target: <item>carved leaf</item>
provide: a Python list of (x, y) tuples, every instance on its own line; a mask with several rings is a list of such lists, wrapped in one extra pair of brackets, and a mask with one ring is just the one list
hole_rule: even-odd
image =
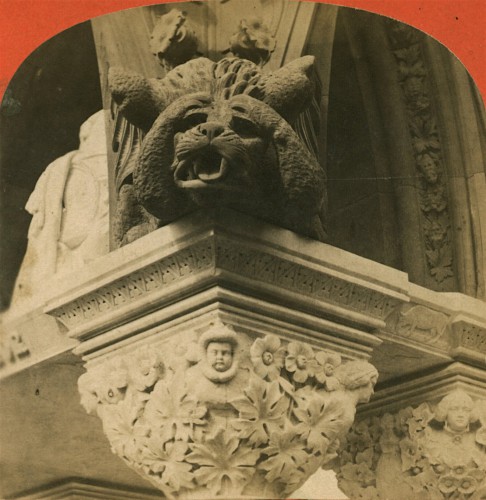
[(302, 466), (307, 460), (308, 454), (304, 449), (304, 445), (295, 428), (289, 426), (285, 431), (281, 431), (277, 433), (272, 433), (268, 447), (261, 452), (270, 457), (257, 467), (267, 472), (266, 479), (270, 482), (276, 481), (280, 478), (285, 479), (294, 472), (297, 468)]
[(300, 422), (296, 427), (296, 431), (304, 438), (306, 439), (308, 447), (312, 450), (318, 450), (324, 455), (330, 441), (336, 437), (343, 431), (346, 424), (344, 416), (345, 409), (344, 402), (339, 399), (325, 399), (317, 393), (314, 398), (307, 403), (301, 402), (298, 407), (293, 410), (294, 414)]
[(205, 443), (191, 445), (192, 451), (185, 460), (200, 466), (195, 472), (198, 484), (209, 486), (215, 495), (230, 493), (241, 492), (244, 486), (254, 473), (254, 466), (260, 454), (259, 450), (254, 450), (241, 444), (239, 439), (221, 429), (213, 438), (207, 439)]
[(135, 427), (136, 422), (147, 395), (141, 393), (133, 394), (122, 402), (116, 405), (103, 405), (98, 410), (103, 423), (103, 429), (110, 442), (113, 451), (118, 455), (132, 461), (137, 454), (139, 448), (138, 439), (143, 432), (141, 426)]
[(268, 383), (255, 377), (252, 377), (249, 388), (244, 390), (245, 396), (230, 402), (239, 411), (239, 419), (232, 423), (233, 427), (239, 432), (239, 437), (243, 439), (247, 438), (251, 444), (257, 446), (267, 443), (269, 439), (269, 434), (283, 425), (284, 420), (284, 416), (289, 404), (288, 399), (280, 392), (278, 381)]
[(144, 417), (151, 426), (156, 429), (160, 429), (161, 437), (165, 442), (173, 439), (187, 441), (193, 436), (195, 426), (201, 426), (206, 424), (204, 417), (207, 412), (207, 408), (199, 403), (187, 394), (187, 389), (182, 380), (175, 378), (171, 382), (159, 381), (151, 394), (151, 398), (146, 407)]
[(160, 439), (156, 437), (152, 437), (146, 441), (146, 445), (141, 452), (141, 462), (148, 473), (158, 474), (162, 474), (161, 481), (164, 486), (168, 486), (175, 491), (179, 491), (183, 487), (190, 488), (196, 487), (193, 481), (193, 474), (191, 473), (192, 465), (183, 462), (185, 455), (188, 450), (188, 445), (180, 441), (165, 443)]

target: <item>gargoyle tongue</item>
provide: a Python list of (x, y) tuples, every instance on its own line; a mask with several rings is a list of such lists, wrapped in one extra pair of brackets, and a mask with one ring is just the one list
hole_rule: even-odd
[(227, 161), (222, 156), (211, 150), (196, 159), (193, 164), (194, 172), (197, 177), (201, 180), (208, 183), (214, 182), (220, 180), (225, 176), (228, 166)]

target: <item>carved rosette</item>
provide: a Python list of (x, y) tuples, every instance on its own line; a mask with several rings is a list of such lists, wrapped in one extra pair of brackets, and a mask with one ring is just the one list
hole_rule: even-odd
[(238, 497), (283, 498), (299, 487), (320, 467), (335, 457), (340, 441), (353, 422), (356, 404), (369, 400), (378, 375), (376, 369), (365, 361), (343, 361), (338, 354), (317, 349), (299, 341), (287, 342), (274, 335), (254, 339), (217, 321), (202, 331), (187, 332), (158, 345), (145, 345), (128, 354), (110, 358), (90, 366), (78, 382), (83, 406), (100, 417), (113, 452), (170, 498), (234, 498)]
[(425, 243), (425, 252), (429, 273), (436, 284), (437, 290), (447, 290), (447, 284), (454, 276), (453, 267), (452, 236), (447, 194), (446, 172), (443, 163), (443, 153), (431, 91), (422, 49), (424, 34), (406, 25), (390, 20), (388, 24), (388, 35), (392, 51), (397, 64), (398, 76), (406, 111), (419, 184), (420, 205)]
[(356, 423), (348, 434), (341, 450), (336, 469), (339, 486), (351, 499), (383, 500), (387, 499), (408, 500), (412, 498), (423, 500), (441, 500), (446, 499), (479, 500), (486, 497), (486, 459), (485, 400), (475, 401), (462, 390), (455, 390), (447, 395), (437, 404), (422, 403), (418, 406), (405, 408), (396, 413), (370, 417)]

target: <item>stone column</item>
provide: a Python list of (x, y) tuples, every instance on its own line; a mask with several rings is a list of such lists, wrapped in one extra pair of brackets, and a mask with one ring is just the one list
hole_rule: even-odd
[(402, 273), (392, 271), (394, 286), (386, 285), (387, 268), (331, 247), (264, 224), (232, 212), (202, 212), (161, 229), (95, 262), (82, 284), (49, 303), (46, 308), (80, 343), (74, 351), (85, 359), (87, 371), (78, 382), (84, 408), (99, 417), (113, 452), (167, 495), (174, 498), (286, 498), (312, 474), (335, 457), (339, 444), (354, 420), (356, 404), (369, 400), (379, 373), (367, 360), (374, 346), (381, 342), (369, 330), (383, 326), (392, 308), (406, 299), (400, 288)]

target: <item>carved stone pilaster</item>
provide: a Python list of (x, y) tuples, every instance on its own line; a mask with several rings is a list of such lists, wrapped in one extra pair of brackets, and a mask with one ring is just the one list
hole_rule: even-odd
[(88, 372), (79, 379), (83, 407), (100, 417), (113, 452), (170, 498), (234, 498), (238, 497), (283, 498), (298, 488), (319, 468), (335, 457), (339, 442), (354, 420), (356, 404), (369, 401), (378, 376), (376, 369), (367, 361), (343, 359), (338, 353), (315, 348), (306, 342), (284, 340), (273, 334), (256, 338), (215, 320), (202, 330), (185, 331), (167, 340), (144, 345), (126, 354), (114, 355), (88, 367)]
[(454, 258), (453, 254), (451, 220), (447, 190), (447, 180), (444, 163), (441, 139), (439, 134), (437, 112), (434, 108), (432, 93), (423, 53), (424, 34), (404, 24), (389, 20), (387, 24), (387, 32), (390, 45), (397, 67), (397, 74), (406, 111), (407, 121), (417, 174), (419, 179), (417, 187), (421, 214), (421, 221), (428, 272), (431, 278), (429, 286), (439, 291), (448, 290), (454, 277)]
[[(480, 500), (486, 496), (486, 400), (484, 396), (484, 380), (478, 398), (478, 387), (468, 383), (449, 383), (449, 387), (444, 396), (444, 386), (441, 391), (442, 397), (433, 396), (429, 399), (420, 398), (408, 406), (403, 406), (399, 409), (395, 405), (390, 412), (370, 413), (357, 421), (348, 434), (339, 453), (336, 468), (339, 486), (351, 499), (383, 500), (388, 499), (407, 500), (411, 498), (439, 500), (447, 499)], [(413, 398), (413, 392), (403, 392), (403, 399)], [(456, 378), (464, 382), (467, 377), (458, 374)], [(401, 394), (398, 386), (395, 394)]]

